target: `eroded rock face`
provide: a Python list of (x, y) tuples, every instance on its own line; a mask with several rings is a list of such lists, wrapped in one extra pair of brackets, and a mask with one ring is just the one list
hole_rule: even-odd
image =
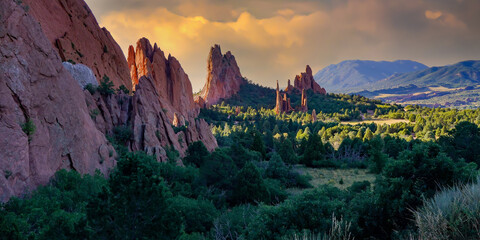
[[(151, 78), (144, 76), (140, 78), (133, 96), (122, 94), (103, 96), (97, 92), (92, 95), (87, 91), (84, 91), (92, 118), (94, 119), (98, 129), (108, 135), (112, 134), (115, 128), (119, 128), (131, 131), (131, 136), (126, 143), (130, 151), (143, 151), (156, 156), (158, 161), (166, 161), (165, 147), (172, 147), (179, 151), (180, 155), (184, 156), (188, 145), (196, 141), (202, 141), (208, 150), (212, 151), (218, 146), (209, 126), (203, 119), (197, 119), (193, 117), (185, 119), (182, 115), (175, 114), (177, 121), (171, 122), (166, 115), (166, 111), (163, 107), (159, 94), (156, 90), (154, 82)], [(176, 134), (173, 127), (176, 123), (176, 127), (187, 126)], [(94, 117), (92, 113), (96, 113)]]
[(292, 111), (293, 111), (293, 109), (291, 105), (290, 98), (287, 98), (287, 94), (285, 93), (283, 93), (283, 98), (280, 91), (278, 82), (277, 80), (276, 99), (276, 104), (275, 111), (277, 115), (281, 114), (282, 113), (288, 113)]
[(305, 112), (309, 111), (308, 110), (307, 100), (307, 96), (304, 88), (302, 91), (301, 102), (300, 111)]
[(247, 82), (243, 78), (234, 56), (229, 51), (223, 56), (219, 45), (215, 45), (210, 51), (207, 64), (208, 74), (206, 83), (199, 95), (195, 100), (198, 104), (201, 100), (200, 97), (204, 100), (207, 106), (210, 106), (217, 103), (222, 99), (226, 99), (237, 93), (242, 85)]
[(172, 123), (175, 114), (182, 116), (186, 119), (198, 116), (198, 110), (193, 99), (192, 86), (187, 74), (184, 71), (177, 59), (169, 55), (167, 59), (164, 54), (155, 44), (153, 48), (148, 39), (142, 38), (137, 43), (136, 50), (133, 50), (133, 46), (130, 46), (128, 60), (132, 80), (135, 89), (141, 77), (146, 77), (152, 80), (153, 86), (159, 97), (163, 109), (166, 109), (166, 115)]
[(81, 87), (82, 89), (89, 84), (94, 85), (92, 86), (97, 86), (99, 85), (95, 76), (93, 72), (90, 68), (85, 65), (81, 64), (76, 64), (74, 65), (68, 62), (64, 62), (63, 65), (72, 76), (78, 83)]
[[(5, 201), (14, 195), (19, 196), (30, 191), (39, 185), (46, 184), (56, 171), (63, 169), (71, 169), (83, 173), (94, 173), (95, 169), (100, 169), (104, 174), (115, 165), (113, 147), (109, 145), (105, 137), (95, 126), (89, 114), (81, 88), (64, 67), (60, 58), (43, 32), (38, 22), (14, 1), (0, 1), (0, 74), (0, 201)], [(37, 1), (46, 3), (50, 1)], [(36, 9), (32, 5), (30, 9)]]
[(294, 88), (295, 88), (301, 91), (304, 89), (307, 90), (312, 89), (314, 93), (326, 95), (326, 91), (323, 87), (322, 89), (319, 84), (315, 82), (314, 77), (313, 79), (312, 71), (309, 65), (307, 65), (306, 68), (306, 72), (302, 73), (301, 74), (296, 76), (294, 82)]
[(23, 0), (29, 7), (29, 13), (40, 22), (43, 31), (52, 45), (54, 46), (63, 61), (72, 61), (77, 63), (81, 63), (89, 67), (94, 73), (98, 82), (102, 79), (104, 75), (108, 76), (116, 86), (125, 85), (128, 89), (132, 88), (129, 70), (124, 54), (109, 32), (104, 28), (100, 28), (94, 16), (84, 0)]

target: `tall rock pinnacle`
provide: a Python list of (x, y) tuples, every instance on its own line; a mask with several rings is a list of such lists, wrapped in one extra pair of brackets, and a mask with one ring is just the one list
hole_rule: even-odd
[(223, 56), (219, 45), (215, 45), (210, 51), (207, 63), (207, 72), (208, 70), (207, 82), (195, 100), (197, 103), (204, 102), (208, 106), (218, 103), (222, 99), (228, 98), (237, 93), (242, 85), (247, 82), (243, 78), (234, 56), (229, 51)]
[(163, 51), (155, 44), (153, 48), (148, 39), (142, 38), (137, 43), (135, 51), (133, 46), (129, 47), (128, 63), (130, 70), (133, 88), (135, 89), (139, 82), (139, 78), (146, 77), (151, 79), (160, 98), (163, 106), (162, 107), (167, 110), (167, 117), (172, 121), (176, 112), (186, 119), (191, 115), (197, 112), (193, 98), (192, 87), (188, 76), (184, 71), (177, 59), (170, 55), (166, 58)]
[(299, 90), (303, 90), (303, 89), (307, 90), (312, 89), (314, 93), (326, 95), (326, 91), (323, 87), (322, 89), (319, 84), (315, 82), (314, 77), (313, 79), (312, 71), (309, 65), (307, 65), (306, 68), (306, 72), (302, 73), (301, 74), (296, 76), (294, 82), (294, 87)]

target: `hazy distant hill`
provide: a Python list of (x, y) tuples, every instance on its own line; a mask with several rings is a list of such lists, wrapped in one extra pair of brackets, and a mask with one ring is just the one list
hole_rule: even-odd
[(387, 61), (352, 60), (348, 60), (339, 63), (330, 65), (318, 72), (314, 77), (317, 82), (329, 92), (342, 93), (347, 93), (369, 89), (367, 86), (378, 81), (389, 77), (397, 73), (404, 73), (427, 69), (427, 66), (418, 62), (407, 60), (400, 60), (391, 62)]
[(377, 82), (373, 86), (373, 84), (367, 88), (372, 90), (395, 88), (403, 86), (407, 86), (412, 84), (421, 87), (426, 87), (441, 86), (449, 88), (465, 87), (470, 86), (477, 86), (480, 82), (480, 61), (465, 61), (450, 65), (438, 67), (432, 67), (424, 70), (401, 74), (396, 74), (390, 77)]
[(403, 104), (417, 104), (426, 106), (437, 107), (476, 108), (480, 106), (480, 61), (472, 61), (465, 61), (450, 65), (439, 67), (434, 67), (414, 72), (401, 74), (396, 74), (390, 77), (366, 86), (363, 91), (359, 91), (358, 94), (372, 98), (381, 99), (388, 102), (393, 102)]

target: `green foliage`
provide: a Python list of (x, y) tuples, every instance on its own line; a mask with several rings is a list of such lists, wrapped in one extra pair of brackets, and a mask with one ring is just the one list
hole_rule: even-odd
[(130, 92), (125, 85), (122, 84), (117, 90), (118, 95), (119, 94), (123, 92), (125, 94), (129, 94)]
[(191, 164), (197, 167), (200, 167), (205, 161), (209, 156), (209, 152), (201, 141), (197, 141), (189, 145), (187, 150), (187, 154), (185, 158), (184, 159), (184, 164)]
[(90, 83), (86, 85), (84, 89), (85, 89), (92, 95), (97, 91), (97, 87)]
[(446, 189), (435, 194), (433, 198), (425, 201), (423, 206), (415, 212), (415, 221), (418, 228), (419, 236), (422, 239), (480, 239), (480, 208), (478, 200), (480, 197), (480, 183), (472, 183), (474, 184), (462, 185)]
[(113, 136), (117, 144), (125, 145), (129, 142), (133, 135), (132, 129), (128, 126), (118, 126), (113, 128)]
[(232, 199), (234, 203), (249, 203), (254, 204), (260, 202), (269, 202), (270, 198), (268, 190), (265, 184), (260, 172), (252, 162), (248, 162), (239, 172), (235, 180), (234, 189)]
[(25, 123), (21, 124), (22, 131), (29, 137), (29, 140), (31, 140), (31, 136), (35, 133), (36, 129), (36, 127), (34, 123), (31, 119), (28, 119)]
[(93, 176), (86, 175), (82, 176), (76, 172), (61, 170), (55, 174), (49, 185), (41, 187), (23, 199), (13, 198), (7, 203), (0, 207), (0, 239), (84, 239), (89, 237), (90, 233), (87, 228), (86, 206), (88, 201), (101, 191), (106, 185), (106, 180), (98, 173)]
[(97, 89), (101, 95), (107, 96), (110, 95), (115, 94), (114, 85), (113, 83), (108, 76), (104, 75), (101, 81), (99, 87), (98, 85)]

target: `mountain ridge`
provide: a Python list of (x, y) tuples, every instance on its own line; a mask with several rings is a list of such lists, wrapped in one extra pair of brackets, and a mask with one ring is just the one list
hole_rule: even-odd
[(315, 81), (324, 87), (327, 91), (331, 92), (340, 93), (338, 92), (346, 93), (364, 90), (368, 85), (389, 77), (396, 73), (412, 72), (413, 71), (426, 69), (429, 67), (419, 62), (408, 60), (384, 61), (362, 60), (346, 60), (336, 64), (332, 64), (319, 71), (314, 75)]

